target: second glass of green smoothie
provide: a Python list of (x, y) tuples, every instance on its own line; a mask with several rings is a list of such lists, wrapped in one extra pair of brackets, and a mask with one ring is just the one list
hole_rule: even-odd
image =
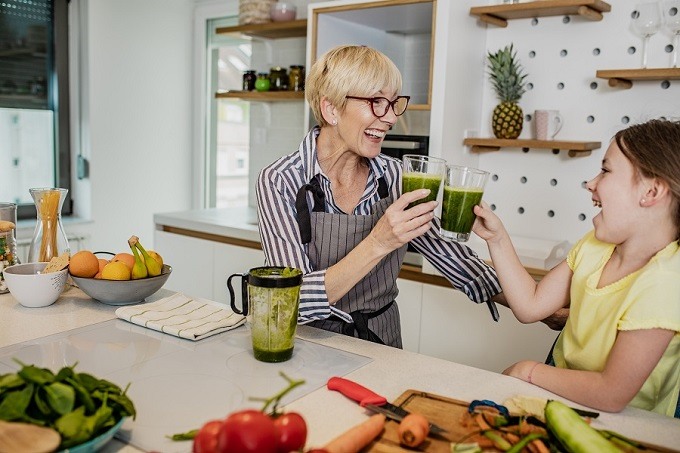
[(434, 157), (419, 155), (404, 155), (402, 158), (403, 165), (402, 184), (402, 194), (423, 188), (430, 189), (430, 194), (426, 197), (411, 203), (408, 207), (409, 208), (421, 203), (436, 200), (441, 183), (444, 178), (446, 170), (446, 160)]
[(475, 205), (480, 204), (489, 173), (475, 168), (452, 165), (447, 166), (442, 207), (440, 235), (445, 239), (464, 242), (469, 239), (472, 226), (476, 218), (473, 210)]

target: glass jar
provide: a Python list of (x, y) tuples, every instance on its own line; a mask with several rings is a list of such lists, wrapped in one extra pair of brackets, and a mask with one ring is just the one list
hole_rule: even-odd
[(53, 257), (58, 256), (65, 252), (71, 252), (66, 235), (63, 228), (61, 217), (61, 210), (68, 190), (61, 188), (34, 188), (29, 190), (36, 206), (37, 216), (36, 226), (30, 246), (28, 257), (28, 262), (49, 262)]
[(20, 263), (17, 255), (16, 240), (14, 233), (16, 225), (16, 205), (13, 203), (0, 203), (0, 294), (8, 292), (8, 288), (4, 281), (3, 272), (6, 267)]
[(270, 82), (269, 75), (266, 73), (258, 73), (257, 79), (255, 83), (255, 89), (259, 92), (264, 92), (269, 91), (270, 87)]
[(271, 67), (269, 76), (270, 80), (270, 91), (283, 91), (288, 90), (288, 78), (287, 69), (280, 67)]
[(243, 91), (251, 91), (255, 90), (255, 82), (257, 77), (256, 74), (255, 70), (246, 70), (243, 75), (243, 88), (242, 86)]
[(291, 65), (289, 73), (289, 89), (293, 91), (303, 91), (304, 89), (305, 74), (304, 73), (304, 66), (298, 65)]

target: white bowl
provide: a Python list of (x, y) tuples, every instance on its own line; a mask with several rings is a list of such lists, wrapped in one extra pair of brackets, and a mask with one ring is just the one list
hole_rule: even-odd
[(67, 277), (67, 269), (55, 272), (43, 274), (42, 271), (48, 263), (46, 262), (35, 262), (33, 263), (17, 264), (4, 269), (3, 274), (9, 290), (15, 299), (23, 306), (33, 308), (50, 306), (58, 299), (64, 288)]
[(73, 280), (83, 292), (92, 298), (109, 305), (128, 305), (138, 303), (159, 290), (165, 283), (169, 277), (172, 271), (171, 266), (164, 264), (161, 275), (135, 280), (128, 280), (120, 281), (79, 277), (71, 276)]

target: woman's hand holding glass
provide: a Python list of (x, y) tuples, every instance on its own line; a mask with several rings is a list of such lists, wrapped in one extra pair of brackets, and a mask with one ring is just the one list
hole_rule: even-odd
[(667, 30), (671, 33), (673, 40), (673, 47), (672, 68), (678, 68), (678, 58), (680, 43), (680, 0), (665, 0), (662, 4), (663, 8), (664, 24)]
[(662, 23), (662, 15), (660, 6), (658, 1), (651, 2), (637, 3), (631, 15), (631, 26), (634, 33), (643, 38), (642, 57), (642, 68), (647, 68), (647, 53), (649, 38), (660, 30)]
[(436, 201), (421, 203), (407, 210), (409, 204), (429, 195), (429, 189), (421, 189), (403, 194), (388, 208), (373, 229), (369, 236), (382, 250), (384, 254), (390, 253), (408, 243), (413, 239), (426, 233), (431, 227), (431, 221), (434, 216), (434, 210), (438, 204)]

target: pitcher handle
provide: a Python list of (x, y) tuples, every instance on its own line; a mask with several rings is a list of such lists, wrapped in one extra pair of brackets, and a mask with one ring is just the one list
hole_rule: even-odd
[[(227, 283), (227, 287), (230, 295), (230, 303), (232, 310), (236, 313), (244, 316), (248, 315), (247, 287), (247, 274), (233, 274), (228, 277)], [(235, 292), (233, 287), (231, 281), (235, 277), (239, 277), (243, 280), (241, 281), (242, 285), (242, 309), (240, 310), (236, 307)]]

